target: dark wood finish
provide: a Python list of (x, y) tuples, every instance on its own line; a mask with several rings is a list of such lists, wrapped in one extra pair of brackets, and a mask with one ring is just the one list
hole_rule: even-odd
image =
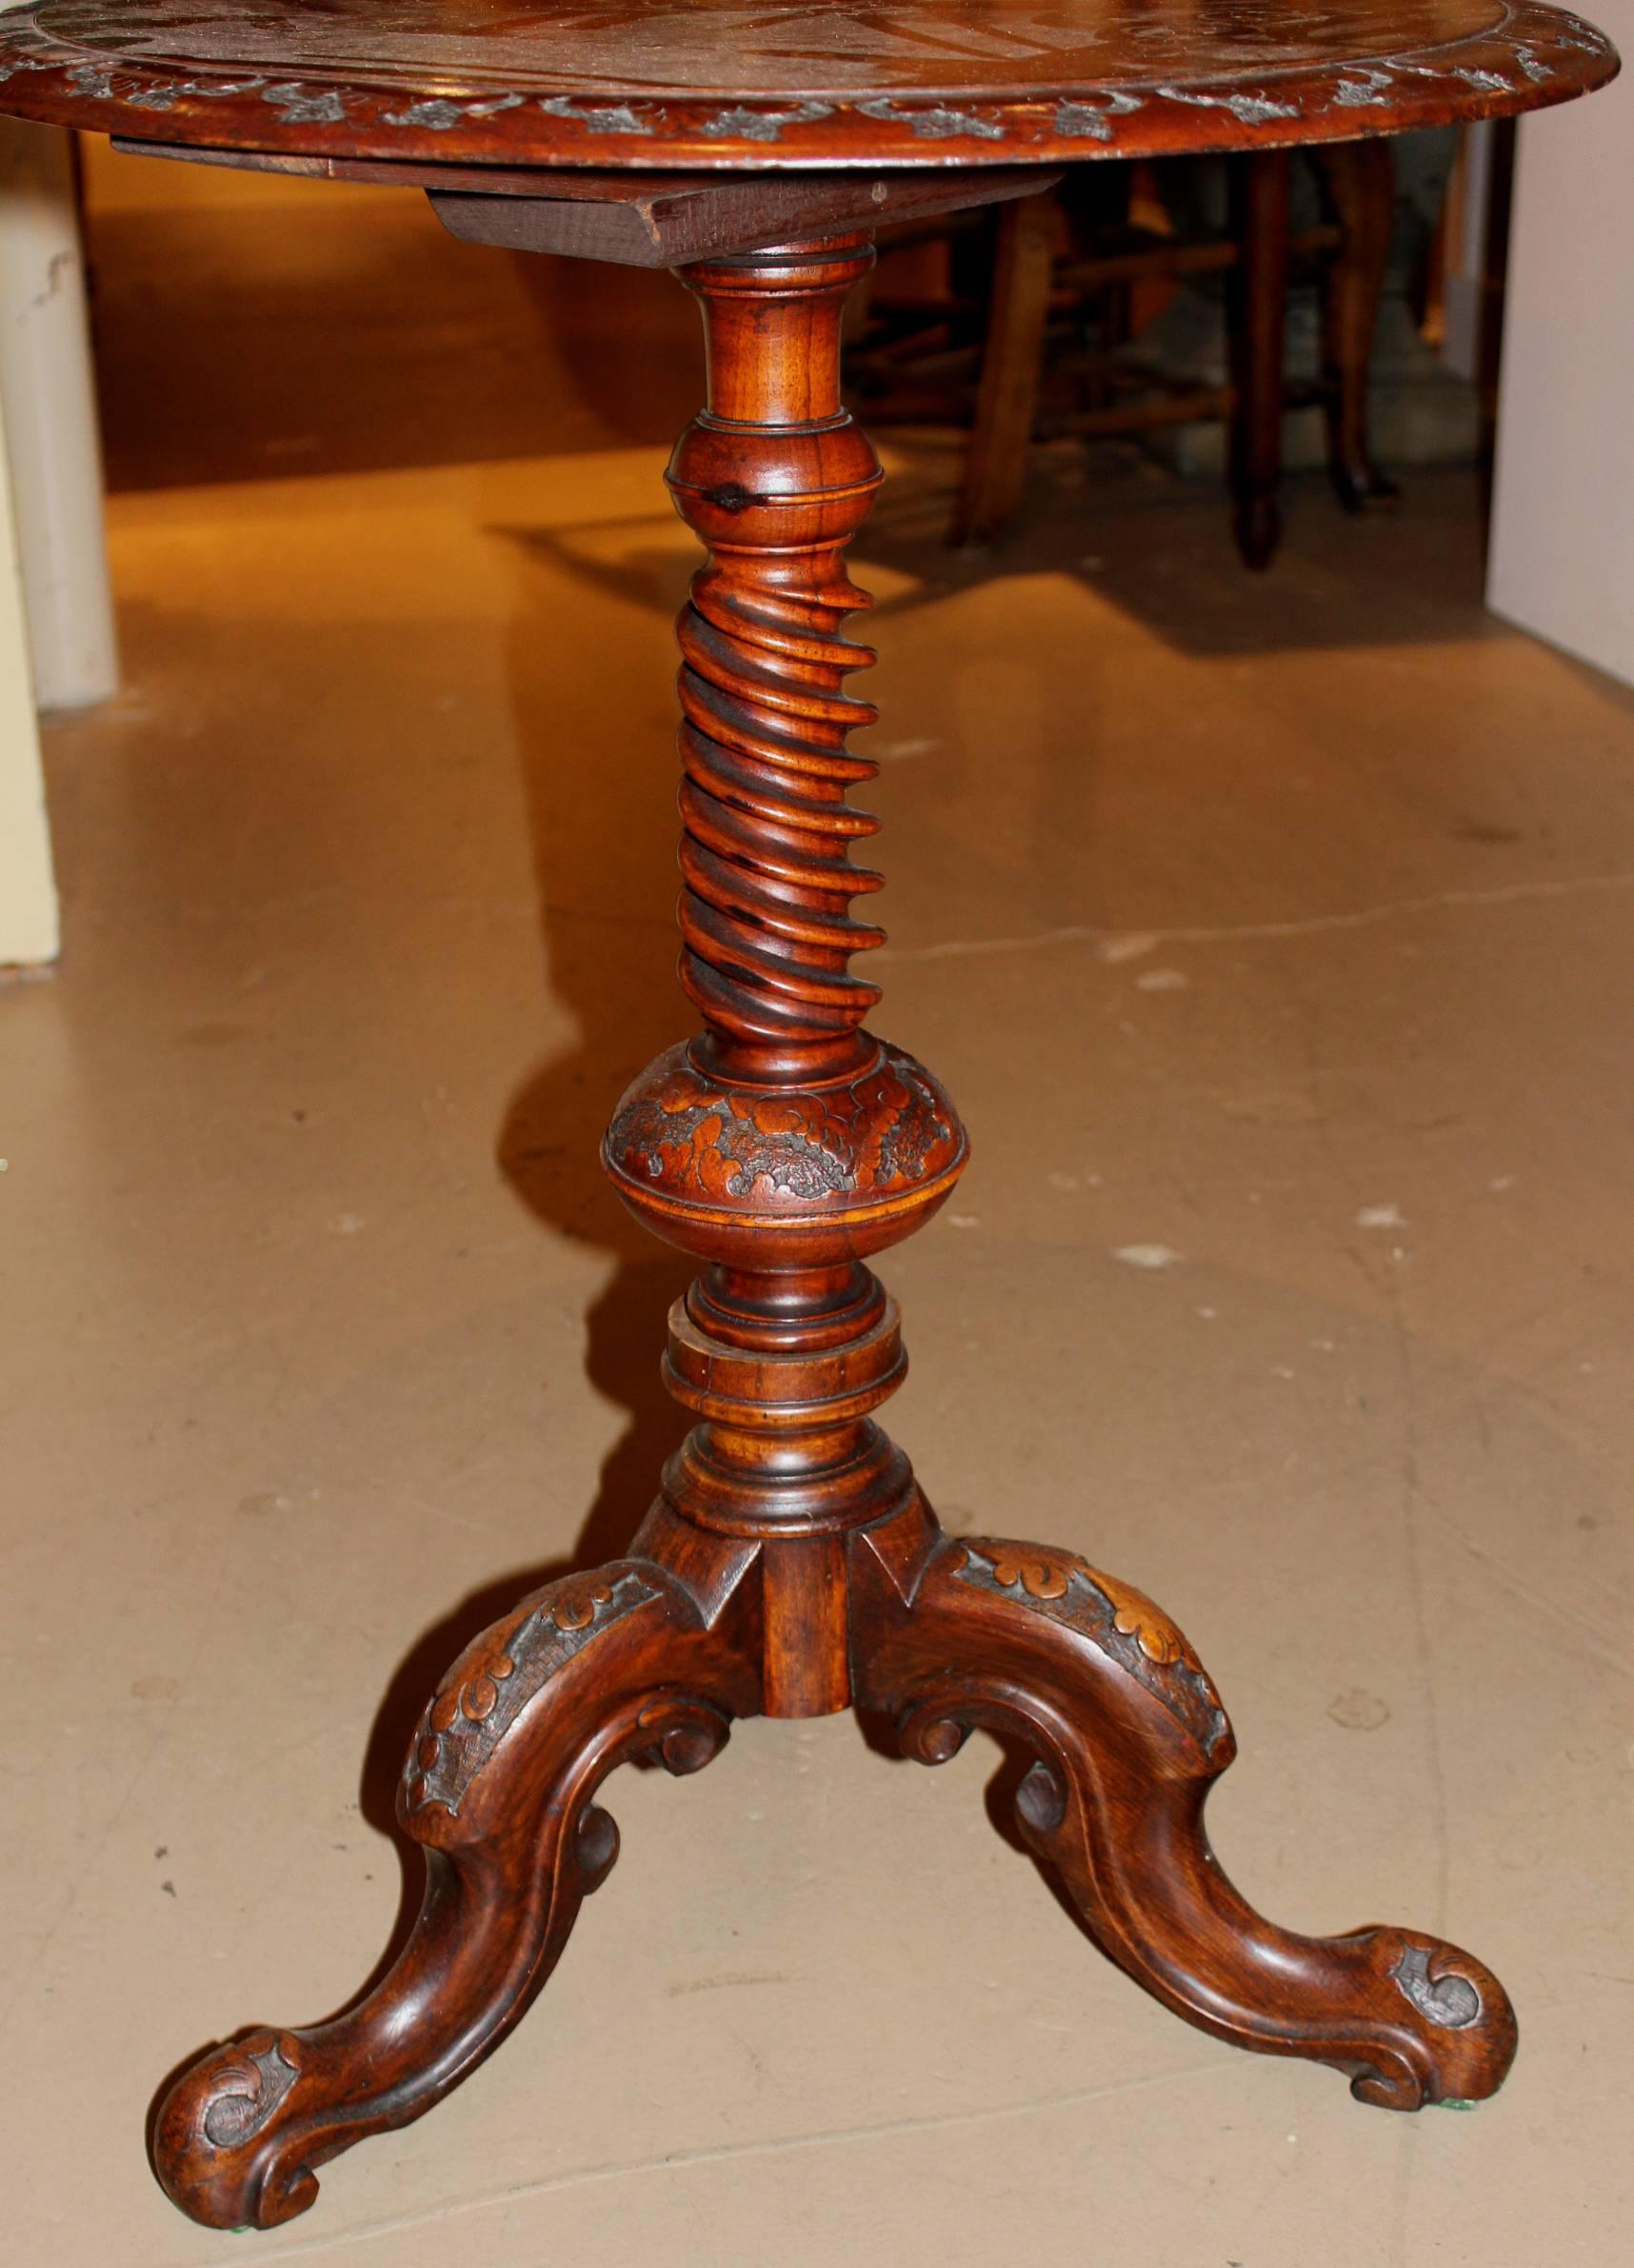
[(154, 2132), (154, 2162), (169, 2195), (193, 2218), (217, 2227), (271, 2226), (303, 2212), (317, 2197), (316, 2168), (359, 2139), (419, 2116), (468, 2074), (525, 2012), (556, 1963), (583, 1898), (600, 1883), (618, 1854), (617, 1827), (593, 1800), (603, 1779), (621, 1762), (644, 1754), (681, 1773), (701, 1768), (724, 1742), (729, 1719), (754, 1708), (756, 1650), (747, 1602), (711, 1630), (688, 1589), (651, 1562), (628, 1561), (537, 1591), (466, 1651), (426, 1711), (407, 1761), (398, 1799), (399, 1820), (427, 1854), (423, 1909), (406, 1947), (383, 1981), (338, 2019), (305, 2030), (258, 2027), (208, 2056), (166, 2096)]
[[(841, 307), (872, 257), (866, 232), (792, 225), (788, 243), (685, 269), (704, 313), (709, 401), (678, 443), (668, 475), (678, 508), (708, 550), (681, 618), (682, 980), (703, 1029), (660, 1058), (619, 1101), (603, 1150), (615, 1187), (639, 1219), (703, 1265), (670, 1320), (667, 1382), (696, 1420), (628, 1558), (537, 1591), (466, 1650), (423, 1715), (398, 1791), (401, 1823), (427, 1854), (423, 1911), (394, 1966), (346, 2014), (309, 2028), (258, 2028), (203, 2057), (166, 2094), (153, 2138), (158, 2176), (183, 2210), (210, 2226), (274, 2225), (312, 2204), (318, 2167), (363, 2137), (419, 2117), (493, 2048), (538, 1991), (618, 1841), (595, 1797), (615, 1765), (643, 1753), (685, 1773), (709, 1761), (734, 1717), (882, 1710), (911, 1756), (940, 1761), (974, 1723), (1018, 1735), (1038, 1758), (1020, 1789), (1021, 1820), (1110, 1954), (1182, 2015), (1243, 2045), (1335, 2063), (1363, 2099), (1397, 2108), (1492, 2092), (1514, 2053), (1514, 2017), (1490, 1973), (1453, 1947), (1402, 1929), (1303, 1940), (1263, 1922), (1225, 1882), (1203, 1840), (1203, 1799), (1232, 1752), (1228, 1726), (1194, 1654), (1149, 1601), (1066, 1554), (990, 1541), (947, 1541), (875, 1415), (905, 1372), (897, 1311), (866, 1263), (917, 1228), (949, 1195), (967, 1155), (959, 1115), (933, 1075), (867, 1027), (879, 990), (850, 963), (883, 939), (859, 907), (878, 883), (851, 855), (876, 827), (847, 798), (876, 768), (847, 742), (875, 713), (847, 685), (870, 655), (842, 633), (865, 601), (843, 557), (881, 481), (873, 448), (839, 405)], [(0, 109), (195, 145), (351, 162), (760, 166), (1004, 163), (1132, 147), (1271, 146), (1558, 100), (1610, 74), (1610, 50), (1572, 17), (1479, 0), (1363, 0), (1310, 15), (1249, 1), (1216, 29), (1187, 8), (1063, 0), (1039, 11), (927, 0), (900, 38), (896, 4), (800, 17), (816, 55), (750, 36), (767, 19), (735, 0), (544, 12), (461, 30), (441, 0), (329, 0), (328, 6), (57, 1), (0, 33)], [(930, 28), (940, 5), (958, 35), (937, 60)]]
[(770, 15), (753, 0), (637, 0), (468, 17), (439, 0), (48, 0), (4, 18), (0, 68), (10, 72), (5, 106), (23, 114), (139, 138), (359, 158), (626, 169), (781, 169), (836, 163), (962, 167), (1322, 142), (1533, 109), (1600, 85), (1616, 68), (1609, 43), (1572, 14), (1524, 0), (1336, 0), (1323, 7), (1254, 0), (1209, 11), (1183, 0), (879, 0)]
[(1325, 1940), (1300, 1936), (1264, 1920), (1237, 1893), (1211, 1854), (1202, 1819), (1208, 1789), (1236, 1751), (1218, 1696), (1188, 1642), (1150, 1600), (1070, 1554), (985, 1538), (947, 1540), (927, 1517), (914, 1539), (867, 1531), (853, 1550), (856, 1612), (869, 1629), (858, 1698), (893, 1719), (904, 1752), (928, 1764), (947, 1761), (974, 1726), (1018, 1739), (1035, 1759), (1016, 1793), (1017, 1822), (1033, 1849), (1053, 1867), (1100, 1946), (1177, 2014), (1236, 2046), (1325, 2061), (1348, 2074), (1358, 2100), (1399, 2111), (1489, 2095), (1502, 2081), (1516, 2050), (1515, 2018), (1501, 1985), (1475, 1959), (1418, 1931), (1372, 1926)]
[(774, 244), (790, 231), (870, 226), (930, 211), (986, 205), (1032, 196), (1040, 183), (1035, 168), (948, 175), (906, 174), (870, 176), (864, 171), (687, 182), (646, 194), (640, 176), (623, 176), (627, 195), (594, 202), (561, 196), (548, 198), (430, 189), (430, 203), (450, 233), (465, 241), (657, 269)]
[(640, 1752), (688, 1772), (715, 1753), (733, 1716), (818, 1716), (856, 1704), (887, 1714), (910, 1756), (941, 1761), (973, 1724), (1021, 1736), (1039, 1759), (1021, 1787), (1019, 1817), (1107, 1951), (1177, 2012), (1239, 2044), (1336, 2063), (1363, 2099), (1397, 2108), (1491, 2092), (1514, 2052), (1514, 2019), (1501, 1987), (1466, 1954), (1412, 1932), (1373, 1929), (1337, 1940), (1296, 1939), (1253, 1915), (1213, 1863), (1200, 1824), (1204, 1795), (1233, 1751), (1226, 1717), (1193, 1653), (1143, 1596), (1057, 1551), (943, 1539), (904, 1458), (873, 1421), (906, 1368), (897, 1312), (865, 1261), (920, 1227), (951, 1192), (967, 1152), (957, 1110), (929, 1072), (866, 1028), (878, 989), (849, 965), (883, 936), (853, 909), (879, 879), (850, 857), (876, 826), (847, 796), (877, 768), (846, 743), (875, 712), (846, 683), (872, 656), (840, 633), (865, 601), (843, 560), (882, 477), (871, 447), (839, 404), (841, 303), (872, 256), (855, 233), (689, 268), (706, 327), (709, 404), (678, 444), (668, 477), (679, 509), (710, 550), (681, 618), (682, 983), (704, 1021), (699, 1038), (662, 1056), (619, 1101), (603, 1150), (616, 1190), (642, 1222), (705, 1264), (670, 1319), (666, 1382), (699, 1422), (672, 1462), (629, 1559), (537, 1592), (466, 1651), (427, 1711), (404, 1771), (399, 1817), (428, 1854), (425, 1908), (407, 1948), (384, 1981), (341, 2019), (308, 2029), (261, 2028), (206, 2056), (169, 2093), (156, 2125), (159, 2178), (183, 2210), (214, 2226), (274, 2225), (312, 2203), (316, 2167), (358, 2139), (423, 2114), (498, 2043), (547, 1979), (585, 1894), (613, 1862), (617, 1832), (593, 1799), (609, 1770)]
[(1234, 398), (1228, 445), (1237, 547), (1246, 566), (1260, 570), (1268, 565), (1281, 539), (1283, 376), (1289, 248), (1289, 159), (1286, 151), (1258, 152), (1231, 169), (1234, 231), (1243, 255), (1228, 279), (1229, 328)]
[(730, 176), (582, 169), (567, 174), (508, 168), (328, 157), (228, 149), (116, 136), (112, 144), (122, 154), (425, 190), (449, 233), (467, 242), (655, 269), (749, 249), (821, 228), (878, 227), (1027, 195), (1059, 176), (1032, 166), (955, 172), (857, 170)]

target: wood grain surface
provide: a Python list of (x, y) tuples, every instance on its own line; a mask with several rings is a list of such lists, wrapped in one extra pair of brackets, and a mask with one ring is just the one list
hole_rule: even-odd
[(206, 2052), (169, 2087), (152, 2130), (156, 2173), (181, 2209), (211, 2227), (276, 2226), (313, 2205), (319, 2168), (357, 2141), (419, 2119), (502, 2042), (548, 1979), (582, 1904), (617, 1858), (618, 1833), (599, 1796), (616, 1766), (642, 1757), (687, 1774), (716, 1755), (733, 1720), (867, 1709), (910, 1759), (938, 1764), (976, 1727), (1018, 1743), (1028, 1761), (1014, 1796), (1019, 1827), (1105, 1952), (1180, 2017), (1238, 2046), (1336, 2065), (1362, 2101), (1397, 2111), (1491, 2094), (1507, 2072), (1518, 2036), (1508, 1999), (1486, 1966), (1442, 1939), (1388, 1925), (1312, 1939), (1267, 1921), (1230, 1884), (1209, 1850), (1203, 1807), (1235, 1743), (1215, 1686), (1175, 1622), (1138, 1589), (1066, 1551), (990, 1537), (947, 1538), (876, 1415), (906, 1375), (899, 1313), (866, 1262), (924, 1225), (951, 1191), (967, 1154), (957, 1109), (930, 1072), (868, 1029), (879, 988), (850, 965), (883, 941), (866, 907), (879, 877), (850, 857), (878, 828), (849, 799), (877, 768), (847, 737), (875, 714), (848, 682), (872, 658), (844, 628), (868, 604), (845, 564), (881, 479), (877, 457), (839, 398), (842, 308), (873, 258), (863, 230), (686, 267), (707, 335), (707, 402), (678, 442), (668, 475), (677, 508), (707, 548), (680, 618), (682, 979), (703, 1029), (649, 1065), (617, 1105), (603, 1155), (618, 1195), (649, 1228), (705, 1263), (670, 1319), (665, 1383), (694, 1419), (628, 1557), (535, 1590), (465, 1649), (425, 1708), (398, 1783), (399, 1822), (426, 1857), (423, 1906), (396, 1960), (340, 2015), (309, 2026), (260, 2025)]
[(5, 17), (0, 38), (0, 109), (162, 142), (326, 155), (548, 167), (771, 169), (856, 164), (971, 167), (1345, 139), (1558, 103), (1605, 81), (1617, 66), (1604, 35), (1569, 12), (1522, 0), (1340, 0), (1321, 8), (1253, 0), (1188, 7), (1176, 0), (899, 0), (768, 10), (746, 0), (616, 0), (613, 6), (494, 10), (473, 0), (51, 0)]

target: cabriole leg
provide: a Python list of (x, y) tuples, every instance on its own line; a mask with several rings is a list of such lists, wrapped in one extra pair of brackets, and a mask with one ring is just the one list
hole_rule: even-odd
[(1238, 1894), (1212, 1857), (1202, 1820), (1207, 1790), (1236, 1753), (1230, 1727), (1213, 1687), (1186, 1639), (1148, 1599), (1068, 1553), (987, 1538), (946, 1540), (928, 1526), (879, 1557), (859, 1538), (859, 1701), (894, 1719), (905, 1752), (928, 1764), (948, 1760), (974, 1725), (1018, 1738), (1036, 1759), (1016, 1795), (1019, 1824), (1036, 1853), (1053, 1865), (1102, 1949), (1176, 2013), (1236, 2046), (1331, 2063), (1349, 2075), (1357, 2099), (1396, 2110), (1491, 2095), (1503, 2081), (1516, 2051), (1516, 2020), (1503, 1987), (1483, 1964), (1455, 1947), (1410, 1929), (1374, 1926), (1325, 1940), (1296, 1935), (1264, 1920)]
[(728, 1614), (711, 1632), (687, 1589), (654, 1562), (628, 1560), (544, 1587), (475, 1641), (451, 1669), (417, 1729), (398, 1794), (399, 1821), (426, 1852), (426, 1884), (421, 1913), (399, 1958), (379, 1984), (339, 2018), (307, 2029), (258, 2028), (209, 2053), (171, 2087), (157, 2117), (154, 2161), (165, 2190), (191, 2218), (214, 2227), (269, 2227), (304, 2212), (317, 2197), (316, 2168), (363, 2138), (416, 2119), (472, 2071), (522, 2016), (554, 1967), (585, 1895), (598, 1886), (618, 1855), (617, 1826), (592, 1800), (606, 1775), (633, 1756), (648, 1755), (679, 1774), (698, 1770), (725, 1743), (729, 1717), (756, 1711), (758, 1676)]

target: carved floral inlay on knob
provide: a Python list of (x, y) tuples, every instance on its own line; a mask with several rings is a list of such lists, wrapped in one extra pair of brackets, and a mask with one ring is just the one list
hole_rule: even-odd
[(925, 1068), (898, 1049), (882, 1044), (875, 1061), (853, 1080), (812, 1088), (751, 1089), (717, 1083), (699, 1070), (686, 1046), (672, 1048), (631, 1086), (616, 1109), (607, 1139), (607, 1156), (619, 1176), (668, 1197), (742, 1210), (841, 1210), (927, 1184), (962, 1164), (966, 1146), (962, 1126), (949, 1101)]

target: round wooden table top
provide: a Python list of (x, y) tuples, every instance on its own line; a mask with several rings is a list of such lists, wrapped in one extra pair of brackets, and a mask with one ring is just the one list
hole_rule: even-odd
[(1013, 165), (1343, 139), (1541, 108), (1597, 87), (1617, 70), (1608, 40), (1570, 12), (1523, 0), (614, 0), (492, 6), (486, 0), (46, 0), (0, 17), (0, 110), (158, 143), (345, 159), (558, 168), (742, 169)]

